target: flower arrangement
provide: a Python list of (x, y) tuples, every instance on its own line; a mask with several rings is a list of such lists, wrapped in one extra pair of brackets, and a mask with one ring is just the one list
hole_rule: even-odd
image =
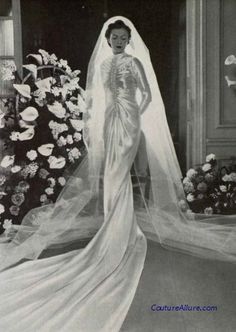
[[(183, 180), (183, 186), (188, 204), (192, 212), (197, 213), (203, 213), (208, 215), (213, 214), (236, 214), (236, 164), (234, 160), (231, 161), (230, 165), (219, 168), (214, 154), (209, 154), (206, 158), (206, 162), (198, 167), (192, 168), (187, 171), (186, 176)], [(184, 207), (184, 202), (180, 202), (180, 206)], [(187, 205), (185, 204), (185, 210)]]
[[(225, 60), (225, 65), (227, 66), (231, 65), (235, 65), (236, 63), (236, 57), (233, 55), (228, 56)], [(236, 85), (236, 81), (229, 78), (229, 76), (225, 76), (225, 79), (227, 83), (228, 87), (234, 86)]]
[(17, 74), (15, 65), (7, 64), (0, 69), (5, 80), (11, 80), (15, 91), (15, 96), (4, 100), (4, 110), (0, 110), (0, 138), (4, 145), (4, 155), (0, 164), (0, 233), (9, 230), (12, 223), (20, 223), (25, 214), (32, 208), (55, 201), (59, 193), (66, 182), (64, 175), (65, 171), (70, 164), (77, 162), (80, 158), (84, 148), (81, 132), (83, 128), (82, 114), (85, 108), (84, 97), (84, 92), (79, 85), (79, 70), (72, 71), (66, 60), (58, 60), (55, 54), (51, 54), (40, 49), (38, 54), (30, 54), (28, 57), (34, 60), (35, 64), (24, 65), (23, 67), (27, 74), (21, 82)]

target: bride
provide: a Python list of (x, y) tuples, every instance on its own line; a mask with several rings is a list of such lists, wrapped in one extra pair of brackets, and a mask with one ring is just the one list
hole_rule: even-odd
[[(130, 307), (142, 272), (146, 253), (146, 236), (159, 242), (163, 246), (207, 258), (227, 260), (235, 262), (236, 240), (235, 226), (231, 217), (215, 217), (205, 220), (203, 216), (188, 215), (179, 208), (179, 201), (184, 198), (181, 182), (181, 175), (167, 123), (163, 104), (148, 50), (132, 23), (124, 17), (113, 17), (105, 23), (91, 57), (88, 69), (86, 91), (87, 112), (85, 116), (84, 140), (88, 151), (87, 155), (79, 166), (71, 176), (56, 203), (31, 210), (26, 216), (21, 226), (15, 226), (16, 234), (10, 242), (1, 245), (0, 280), (0, 331), (34, 331), (61, 331), (66, 332), (119, 331)], [(92, 238), (83, 249), (69, 250), (78, 240)], [(137, 188), (133, 190), (130, 171), (133, 170)], [(59, 248), (63, 248), (64, 254), (52, 255)], [(141, 134), (144, 138), (145, 146), (140, 144)], [(149, 180), (143, 185), (144, 173)], [(44, 255), (53, 257), (42, 258), (42, 251)], [(139, 156), (142, 151), (146, 159)]]

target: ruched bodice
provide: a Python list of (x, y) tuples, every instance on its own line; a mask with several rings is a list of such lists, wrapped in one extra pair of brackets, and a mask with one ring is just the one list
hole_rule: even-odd
[(139, 86), (139, 78), (137, 69), (134, 60), (132, 56), (125, 53), (113, 55), (104, 61), (101, 67), (101, 73), (104, 86), (105, 90), (106, 102), (107, 107), (110, 107), (110, 105), (121, 101), (125, 99), (130, 103), (135, 104), (137, 107), (136, 94), (137, 89)]

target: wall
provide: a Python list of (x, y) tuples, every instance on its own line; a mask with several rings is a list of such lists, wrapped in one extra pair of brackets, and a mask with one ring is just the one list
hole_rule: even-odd
[(229, 75), (232, 79), (236, 78), (236, 66), (226, 67), (224, 63), (226, 57), (231, 54), (236, 54), (236, 43), (234, 38), (236, 31), (236, 2), (233, 0), (188, 0), (187, 5), (187, 114), (187, 166), (189, 167), (204, 162), (206, 154), (215, 153), (220, 165), (230, 163), (230, 157), (236, 157), (236, 114), (235, 110), (236, 102), (236, 97), (235, 90), (228, 88), (224, 76)]
[(90, 0), (85, 1), (81, 0), (50, 0), (46, 1), (42, 0), (21, 0), (22, 14), (23, 49), (24, 59), (27, 54), (36, 52), (40, 47), (50, 52), (56, 53), (59, 57), (68, 59), (70, 65), (81, 70), (81, 85), (85, 87), (87, 64), (104, 21), (109, 17), (117, 15), (122, 15), (131, 19), (134, 23), (150, 51), (151, 56), (154, 68), (156, 72), (162, 95), (165, 103), (167, 116), (171, 131), (180, 160), (185, 161), (185, 149), (179, 147), (179, 37), (185, 35), (185, 30), (179, 26), (179, 6), (186, 2), (183, 0), (151, 0), (147, 2), (146, 0), (106, 0), (102, 1)]

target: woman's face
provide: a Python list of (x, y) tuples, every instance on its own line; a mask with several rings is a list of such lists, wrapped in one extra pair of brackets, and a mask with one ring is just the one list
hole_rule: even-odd
[(109, 39), (109, 42), (113, 52), (113, 54), (116, 54), (123, 53), (129, 41), (129, 36), (127, 30), (123, 28), (118, 28), (120, 29), (112, 29)]

